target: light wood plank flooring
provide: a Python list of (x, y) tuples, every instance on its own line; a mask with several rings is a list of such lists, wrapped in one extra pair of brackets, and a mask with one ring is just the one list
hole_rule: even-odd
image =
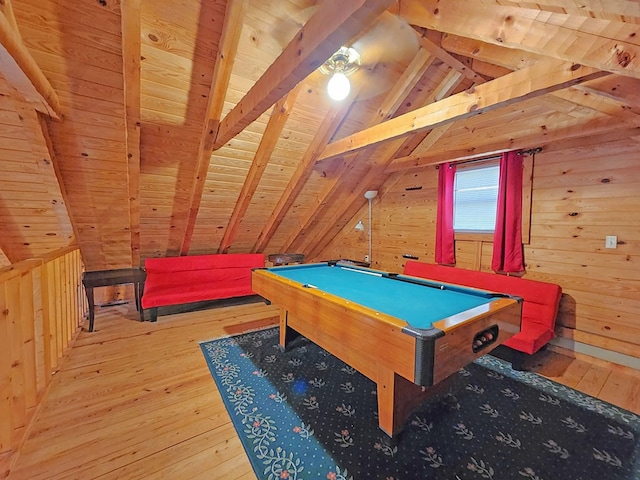
[[(277, 323), (278, 308), (257, 302), (202, 311), (160, 317), (157, 324), (137, 322), (135, 309), (128, 305), (96, 309), (96, 332), (82, 332), (57, 373), (20, 454), (9, 473), (9, 480), (132, 479), (256, 479), (203, 358), (197, 342)], [(640, 414), (640, 374), (636, 371), (605, 363), (572, 358), (548, 351), (539, 361), (538, 373)]]

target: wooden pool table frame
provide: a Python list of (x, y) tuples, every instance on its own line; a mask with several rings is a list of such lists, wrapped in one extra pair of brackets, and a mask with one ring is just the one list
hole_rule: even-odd
[[(392, 438), (398, 432), (413, 409), (434, 392), (442, 381), (478, 357), (487, 353), (520, 330), (521, 304), (518, 298), (500, 297), (489, 303), (435, 322), (432, 330), (426, 336), (427, 347), (419, 345), (423, 340), (402, 330), (408, 324), (397, 318), (365, 307), (315, 288), (307, 288), (298, 282), (284, 278), (267, 269), (257, 269), (252, 272), (252, 287), (254, 292), (280, 307), (280, 345), (285, 348), (294, 330), (354, 368), (377, 384), (379, 427)], [(499, 333), (494, 343), (476, 353), (472, 349), (474, 336), (496, 325)], [(416, 371), (423, 368), (425, 359), (431, 371), (426, 382), (417, 378)]]

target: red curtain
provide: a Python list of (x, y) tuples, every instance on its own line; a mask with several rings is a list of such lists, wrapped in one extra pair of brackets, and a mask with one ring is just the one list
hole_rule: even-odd
[(453, 222), (454, 216), (454, 185), (456, 166), (451, 163), (446, 163), (439, 166), (438, 187), (438, 197), (435, 258), (436, 263), (451, 265), (455, 264), (455, 251)]
[(499, 188), (497, 202), (497, 211), (493, 245), (492, 269), (497, 272), (512, 273), (524, 272), (524, 255), (522, 241), (522, 197), (523, 175), (523, 158), (515, 152), (507, 152), (502, 154), (500, 166)]

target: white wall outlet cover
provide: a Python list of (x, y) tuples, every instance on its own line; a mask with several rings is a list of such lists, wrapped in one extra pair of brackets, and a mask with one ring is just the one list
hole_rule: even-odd
[(617, 248), (617, 236), (606, 236), (605, 239), (605, 248), (609, 248), (613, 249)]

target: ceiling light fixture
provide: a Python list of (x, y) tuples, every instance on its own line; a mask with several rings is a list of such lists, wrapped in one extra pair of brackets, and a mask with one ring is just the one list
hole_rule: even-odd
[(360, 56), (356, 50), (350, 47), (341, 47), (339, 51), (337, 52), (320, 67), (320, 71), (327, 75), (332, 75), (327, 85), (327, 91), (329, 95), (333, 100), (340, 101), (346, 98), (349, 94), (351, 89), (350, 82), (347, 76), (356, 71), (361, 64)]

